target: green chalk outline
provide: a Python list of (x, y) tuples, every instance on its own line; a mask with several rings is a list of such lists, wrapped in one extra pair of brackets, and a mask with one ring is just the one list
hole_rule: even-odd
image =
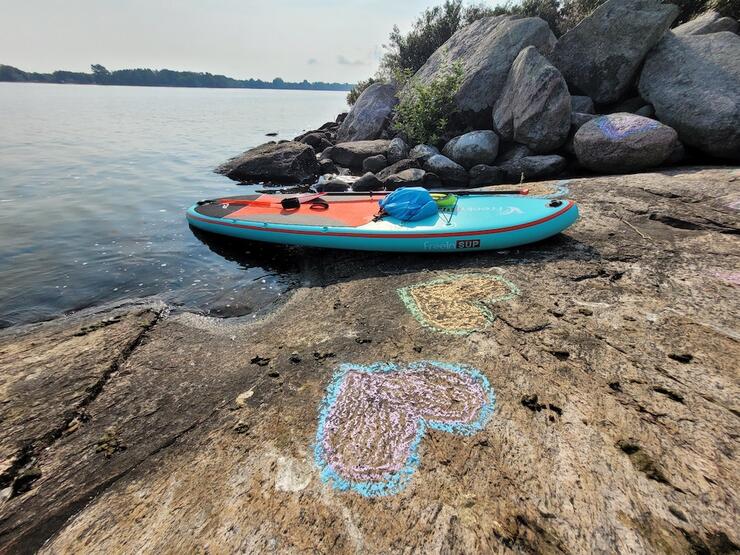
[[(490, 304), (495, 304), (512, 300), (521, 294), (520, 290), (514, 283), (499, 275), (494, 275), (481, 272), (470, 272), (472, 273), (453, 274), (432, 280), (398, 289), (397, 293), (408, 310), (422, 326), (438, 332), (450, 335), (465, 336), (487, 329), (496, 318), (488, 306)], [(411, 294), (412, 290), (417, 288), (455, 282), (468, 277), (481, 277), (504, 284), (510, 290), (509, 294), (496, 298), (472, 301), (472, 304), (482, 312), (488, 324), (482, 328), (462, 329), (445, 329), (434, 325), (427, 321)]]

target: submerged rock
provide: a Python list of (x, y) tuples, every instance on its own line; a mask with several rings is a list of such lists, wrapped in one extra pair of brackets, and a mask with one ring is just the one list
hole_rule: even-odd
[(700, 35), (676, 35), (669, 32), (647, 58), (639, 83), (640, 94), (653, 105), (657, 119), (676, 129), (683, 143), (695, 147), (710, 155), (740, 160), (740, 36), (727, 32)]
[(460, 29), (441, 47), (433, 54), (415, 75), (408, 87), (415, 81), (427, 83), (448, 69), (451, 62), (459, 62), (464, 69), (463, 82), (456, 96), (456, 104), (466, 122), (480, 128), (479, 125), (490, 126), (490, 113), (504, 86), (511, 65), (521, 50), (528, 46), (534, 46), (544, 54), (549, 54), (557, 40), (544, 20), (536, 17), (523, 18), (516, 16), (495, 16), (481, 19)]
[(588, 95), (597, 103), (607, 103), (619, 101), (634, 82), (636, 75), (646, 55), (659, 40), (678, 15), (679, 9), (673, 5), (661, 4), (659, 0), (608, 0), (571, 30), (560, 38), (551, 57), (552, 62), (561, 72), (572, 89)]
[(369, 87), (362, 93), (349, 113), (343, 121), (337, 132), (337, 141), (344, 142), (373, 140), (380, 138), (398, 101), (395, 85), (376, 83)]
[(599, 117), (584, 124), (575, 135), (574, 146), (579, 162), (585, 167), (595, 171), (611, 173), (627, 173), (660, 165), (667, 160), (674, 148), (678, 137), (675, 130), (655, 120), (627, 113), (620, 113)]
[(504, 140), (517, 142), (527, 146), (536, 152), (544, 153), (554, 151), (566, 141), (570, 128), (571, 100), (567, 85), (559, 71), (553, 66), (533, 47), (528, 47), (520, 52), (513, 64), (500, 97), (493, 110), (493, 126)]
[(237, 181), (248, 182), (304, 183), (311, 181), (321, 172), (314, 149), (307, 144), (291, 141), (292, 142), (268, 143), (249, 150), (218, 167), (215, 171)]
[(470, 132), (453, 139), (446, 144), (442, 152), (446, 156), (467, 169), (479, 164), (492, 164), (496, 159), (498, 155), (499, 143), (499, 137), (492, 131), (484, 130)]

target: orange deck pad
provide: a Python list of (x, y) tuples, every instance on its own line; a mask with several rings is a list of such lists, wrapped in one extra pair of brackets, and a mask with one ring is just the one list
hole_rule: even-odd
[[(378, 198), (343, 199), (333, 201), (329, 198), (324, 198), (329, 204), (329, 209), (317, 208), (311, 208), (311, 204), (302, 204), (299, 209), (291, 210), (286, 210), (277, 202), (268, 206), (252, 205), (244, 207), (228, 216), (229, 218), (247, 220), (257, 215), (285, 215), (284, 224), (291, 224), (291, 216), (300, 215), (308, 215), (319, 218), (323, 216), (335, 222), (339, 221), (348, 227), (357, 227), (370, 223), (379, 211)], [(256, 203), (262, 203), (276, 198), (269, 195), (264, 195), (255, 200)]]

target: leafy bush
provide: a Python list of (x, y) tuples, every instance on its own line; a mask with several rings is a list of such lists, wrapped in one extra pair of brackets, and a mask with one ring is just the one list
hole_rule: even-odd
[[(435, 78), (427, 83), (412, 81), (410, 85), (402, 95), (399, 103), (396, 108), (394, 126), (395, 130), (406, 136), (408, 140), (416, 144), (436, 144), (445, 130), (450, 118), (456, 111), (455, 96), (459, 90), (463, 80), (464, 72), (461, 63), (456, 63), (451, 65), (444, 64)], [(409, 75), (410, 71), (404, 74)]]
[(347, 95), (347, 103), (351, 106), (353, 106), (364, 91), (372, 85), (381, 81), (379, 78), (371, 77), (366, 80), (358, 82)]

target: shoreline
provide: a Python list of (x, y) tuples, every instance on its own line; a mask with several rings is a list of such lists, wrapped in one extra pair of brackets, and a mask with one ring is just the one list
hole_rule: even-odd
[[(473, 253), (463, 256), (403, 256), (337, 251), (314, 262), (308, 277), (280, 306), (254, 321), (221, 320), (185, 313), (171, 315), (162, 304), (139, 303), (0, 332), (0, 367), (7, 400), (0, 407), (4, 425), (0, 437), (0, 550), (74, 552), (93, 545), (106, 550), (194, 550), (210, 544), (232, 551), (319, 549), (337, 551), (441, 550), (446, 538), (467, 549), (493, 550), (503, 542), (541, 552), (556, 546), (573, 553), (618, 543), (626, 551), (712, 549), (740, 544), (734, 516), (737, 466), (727, 448), (737, 425), (733, 407), (739, 393), (733, 365), (740, 353), (734, 319), (737, 310), (736, 225), (740, 169), (683, 168), (640, 174), (569, 180), (569, 196), (581, 205), (583, 218), (561, 237), (505, 253)], [(420, 464), (402, 490), (371, 500), (324, 481), (312, 454), (322, 400), (343, 364), (408, 363), (435, 361), (477, 369), (495, 392), (496, 405), (488, 424), (471, 436), (431, 430), (419, 445)], [(404, 305), (398, 291), (450, 276), (490, 276), (516, 286), (516, 294), (489, 305), (491, 316), (463, 334), (451, 335), (443, 330), (456, 323), (418, 320), (435, 316), (433, 305), (416, 314)]]

